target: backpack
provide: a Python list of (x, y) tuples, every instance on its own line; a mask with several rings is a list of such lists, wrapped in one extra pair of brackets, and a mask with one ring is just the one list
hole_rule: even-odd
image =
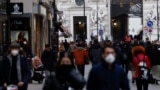
[(138, 69), (139, 75), (139, 77), (138, 75), (139, 79), (144, 80), (148, 80), (149, 78), (149, 69), (147, 67), (146, 60), (145, 56), (146, 57), (145, 55), (143, 61), (140, 61), (137, 57), (137, 59), (139, 62), (138, 67), (139, 65), (139, 71)]

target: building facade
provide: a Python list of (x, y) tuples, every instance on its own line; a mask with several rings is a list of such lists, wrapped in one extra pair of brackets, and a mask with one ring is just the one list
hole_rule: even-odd
[[(97, 0), (85, 0), (85, 12), (84, 11), (84, 7), (83, 0), (58, 0), (56, 1), (57, 5), (57, 9), (62, 13), (58, 14), (58, 21), (59, 19), (61, 20), (62, 18), (62, 22), (63, 26), (73, 35), (69, 38), (67, 38), (71, 41), (76, 41), (79, 37), (79, 36), (84, 39), (91, 40), (91, 38), (89, 38), (93, 35), (94, 37), (98, 32), (99, 39), (108, 37), (107, 38), (111, 39), (110, 24), (110, 1), (104, 0), (98, 0), (98, 3)], [(65, 38), (61, 37), (60, 36), (60, 40), (62, 40)], [(80, 33), (81, 35), (78, 34)], [(85, 13), (85, 15), (83, 14)], [(98, 25), (97, 23), (98, 21)]]
[[(123, 39), (124, 34), (135, 36), (143, 31), (143, 39), (148, 38), (151, 40), (155, 40), (159, 38), (159, 30), (160, 24), (159, 26), (160, 20), (159, 22), (160, 14), (159, 16), (160, 10), (160, 0), (145, 0), (138, 2), (139, 0), (55, 0), (57, 7), (57, 21), (62, 23), (63, 29), (73, 35), (66, 39), (70, 40), (68, 41), (75, 41), (80, 38), (85, 40), (90, 41), (92, 36), (98, 35), (99, 40), (109, 39), (110, 40), (117, 40), (113, 38)], [(54, 19), (53, 12), (53, 8), (52, 4), (54, 0), (10, 0), (11, 5), (10, 6), (10, 10), (12, 10), (9, 20), (10, 20), (10, 24), (8, 26), (7, 17), (7, 8), (6, 4), (8, 0), (0, 0), (0, 44), (1, 46), (5, 45), (7, 41), (12, 42), (17, 41), (19, 32), (25, 32), (25, 38), (28, 40), (34, 54), (36, 55), (40, 55), (43, 49), (45, 44), (52, 42), (51, 37), (49, 36), (53, 35), (53, 17)], [(120, 17), (115, 15), (119, 12), (124, 12)], [(65, 39), (64, 37), (59, 37), (60, 41)], [(138, 12), (143, 15), (134, 14)], [(4, 52), (1, 48), (0, 53)], [(7, 31), (9, 26), (10, 31)], [(114, 4), (115, 5), (117, 9), (114, 8)], [(125, 21), (121, 19), (124, 17)], [(124, 26), (126, 28), (120, 28)], [(121, 32), (125, 32), (122, 35)], [(115, 37), (119, 35), (121, 37)], [(84, 6), (84, 1), (86, 2)], [(132, 13), (129, 12), (132, 11)]]
[[(157, 9), (157, 5), (160, 4), (160, 0), (142, 0), (144, 1), (138, 0), (85, 0), (85, 9), (83, 4), (83, 0), (56, 0), (58, 9), (61, 13), (58, 14), (59, 18), (58, 20), (62, 22), (63, 26), (72, 34), (72, 37), (68, 38), (71, 41), (76, 41), (79, 36), (76, 32), (78, 32), (84, 29), (85, 29), (87, 30), (82, 32), (87, 35), (84, 35), (85, 39), (90, 40), (92, 35), (97, 35), (98, 33), (99, 39), (99, 40), (104, 39), (116, 40), (123, 39), (123, 36), (127, 35), (131, 35), (132, 37), (136, 37), (141, 38), (143, 34), (143, 39), (148, 38), (151, 40), (155, 40), (158, 39), (158, 27), (157, 29), (158, 24), (156, 23), (158, 20), (157, 14), (158, 10)], [(148, 21), (151, 21), (152, 26), (148, 27), (147, 24)], [(84, 11), (85, 10), (86, 19), (81, 17), (85, 16), (84, 15)], [(149, 16), (150, 12), (152, 12), (154, 16)], [(120, 11), (121, 15), (117, 16), (116, 16)], [(61, 40), (65, 39), (62, 37), (60, 37), (60, 41)], [(121, 37), (116, 37), (119, 35)], [(86, 28), (81, 27), (85, 27), (86, 24)], [(146, 26), (147, 28), (147, 30), (146, 31)], [(83, 36), (82, 34), (81, 39)], [(116, 6), (116, 8), (113, 7)], [(151, 9), (155, 8), (154, 9), (154, 10)], [(85, 23), (85, 25), (82, 24)], [(124, 19), (126, 20), (121, 20)]]
[[(26, 33), (25, 34), (25, 37), (31, 47), (33, 54), (36, 55), (40, 56), (42, 51), (43, 51), (45, 44), (51, 43), (50, 42), (50, 31), (52, 28), (52, 6), (53, 0), (10, 0), (9, 12), (9, 18), (7, 18), (7, 11), (4, 11), (4, 14), (0, 8), (0, 12), (2, 12), (0, 15), (0, 19), (1, 23), (0, 28), (4, 30), (0, 30), (3, 35), (0, 37), (1, 40), (0, 41), (4, 43), (6, 43), (2, 41), (8, 41), (6, 40), (4, 35), (8, 35), (9, 41), (7, 42), (16, 42), (18, 39), (18, 35), (22, 32)], [(8, 33), (4, 33), (2, 32), (7, 30), (6, 27), (10, 27)], [(8, 19), (10, 20), (9, 25), (6, 25), (9, 23), (5, 21)], [(6, 26), (5, 29), (2, 27)], [(0, 2), (5, 1), (3, 0)], [(4, 38), (1, 37), (4, 36)], [(5, 5), (6, 7), (6, 2)]]
[(160, 30), (160, 0), (143, 0), (143, 28), (144, 32), (143, 35), (144, 33), (144, 38), (148, 37), (150, 40), (158, 40), (160, 38), (159, 36), (160, 32), (159, 34)]

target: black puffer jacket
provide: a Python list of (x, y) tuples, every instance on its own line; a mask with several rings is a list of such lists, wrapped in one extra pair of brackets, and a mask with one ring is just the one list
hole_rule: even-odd
[(68, 90), (68, 87), (71, 87), (75, 89), (83, 89), (84, 85), (85, 85), (85, 81), (83, 77), (79, 72), (74, 69), (73, 69), (69, 72), (68, 76), (67, 74), (65, 78), (66, 81), (62, 83), (61, 79), (58, 77), (57, 76), (57, 75), (52, 73), (46, 80), (44, 85), (43, 90)]
[(42, 55), (41, 59), (44, 66), (45, 70), (53, 71), (54, 70), (54, 66), (56, 62), (56, 54), (55, 53), (51, 51), (47, 51), (45, 50), (42, 54)]

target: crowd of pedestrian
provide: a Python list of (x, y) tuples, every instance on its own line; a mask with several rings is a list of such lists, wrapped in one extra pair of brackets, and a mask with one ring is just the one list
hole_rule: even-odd
[[(58, 51), (59, 50), (58, 54), (52, 50), (51, 46), (48, 44), (45, 45), (45, 49), (40, 57), (36, 56), (33, 56), (32, 52), (28, 44), (28, 41), (24, 38), (24, 34), (22, 32), (19, 36), (19, 40), (15, 43), (12, 43), (9, 48), (7, 53), (3, 57), (2, 61), (0, 63), (0, 90), (5, 90), (9, 85), (14, 85), (20, 90), (27, 90), (28, 84), (32, 79), (36, 80), (37, 79), (40, 84), (45, 77), (45, 80), (43, 90), (67, 90), (71, 88), (75, 90), (81, 90), (86, 86), (86, 90), (120, 90), (118, 89), (126, 90), (130, 90), (129, 81), (127, 76), (129, 70), (131, 70), (133, 79), (132, 80), (133, 83), (136, 82), (137, 90), (148, 90), (149, 83), (157, 83), (156, 79), (153, 78), (154, 75), (151, 72), (151, 68), (156, 65), (160, 65), (160, 60), (158, 60), (160, 57), (160, 44), (157, 40), (152, 42), (146, 39), (146, 41), (142, 41), (134, 39), (128, 38), (126, 40), (118, 41), (112, 41), (108, 40), (106, 41), (100, 42), (95, 38), (88, 44), (84, 40), (79, 40), (75, 42), (67, 42), (67, 40), (60, 42)], [(84, 77), (85, 73), (85, 68), (86, 64), (92, 64), (92, 68), (90, 72), (87, 81)], [(38, 69), (42, 72), (37, 73)]]
[[(134, 39), (134, 40), (130, 38), (130, 39), (118, 41), (109, 41), (111, 40), (100, 42), (99, 43), (97, 39), (92, 40), (88, 46), (84, 41), (80, 40), (79, 41), (74, 43), (72, 41), (68, 49), (64, 51), (70, 54), (72, 57), (74, 61), (78, 71), (84, 76), (84, 70), (86, 62), (90, 61), (92, 64), (93, 69), (91, 70), (87, 84), (87, 90), (104, 90), (102, 89), (109, 90), (118, 90), (118, 88), (121, 88), (125, 90), (129, 90), (129, 83), (127, 78), (128, 72), (128, 71), (132, 71), (132, 83), (136, 82), (137, 88), (137, 90), (148, 90), (149, 83), (157, 83), (157, 80), (153, 78), (152, 72), (151, 74), (150, 72), (152, 67), (156, 65), (160, 65), (160, 60), (158, 60), (160, 52), (159, 49), (160, 43), (157, 41), (152, 41), (152, 42), (147, 39), (145, 41)], [(114, 51), (107, 53), (108, 49), (112, 49)], [(61, 47), (65, 45), (61, 43)], [(117, 79), (115, 79), (119, 76), (122, 76)], [(123, 81), (118, 81), (118, 79), (122, 80)], [(121, 82), (120, 83), (115, 83), (117, 82)], [(103, 72), (103, 68), (105, 68), (104, 70)], [(106, 54), (105, 52), (106, 49)], [(119, 66), (121, 67), (116, 67)], [(114, 71), (116, 72), (111, 72)], [(117, 88), (116, 85), (116, 84), (117, 84)], [(113, 87), (111, 86), (114, 85)]]

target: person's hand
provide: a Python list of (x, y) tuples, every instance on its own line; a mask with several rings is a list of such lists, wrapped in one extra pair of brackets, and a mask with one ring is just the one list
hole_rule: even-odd
[(22, 87), (24, 84), (24, 82), (19, 82), (17, 86), (20, 87)]

